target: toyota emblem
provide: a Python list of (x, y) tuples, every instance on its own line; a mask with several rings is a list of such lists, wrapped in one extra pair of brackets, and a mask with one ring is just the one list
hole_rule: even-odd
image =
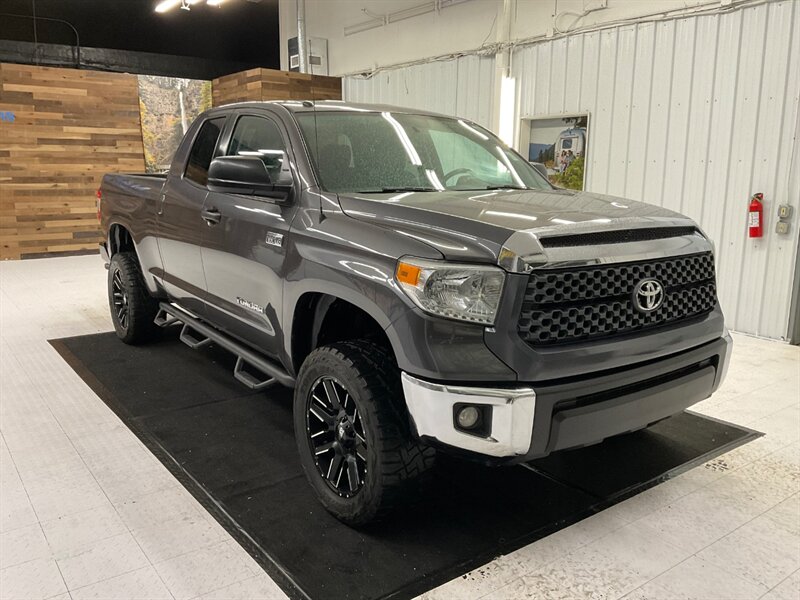
[(634, 289), (633, 294), (633, 303), (635, 308), (642, 313), (649, 313), (657, 309), (663, 304), (665, 294), (663, 286), (657, 279), (646, 279), (639, 282)]

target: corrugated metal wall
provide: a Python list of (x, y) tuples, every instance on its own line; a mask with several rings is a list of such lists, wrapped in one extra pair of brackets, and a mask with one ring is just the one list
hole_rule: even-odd
[(383, 103), (422, 109), (464, 117), (487, 127), (491, 127), (494, 87), (495, 65), (494, 57), (466, 56), (456, 59), (418, 65), (406, 68), (381, 72), (369, 79), (345, 78), (343, 82), (343, 97), (350, 102)]
[[(518, 84), (517, 118), (588, 112), (590, 116), (587, 190), (641, 200), (683, 212), (699, 222), (717, 244), (719, 294), (731, 328), (778, 339), (787, 336), (800, 218), (800, 152), (795, 148), (800, 126), (800, 2), (786, 0), (720, 14), (690, 17), (658, 23), (644, 23), (572, 36), (519, 49), (513, 53), (512, 73)], [(466, 57), (386, 72), (370, 80), (345, 80), (344, 93), (346, 100), (398, 104), (464, 116), (491, 127), (492, 58)], [(760, 240), (747, 239), (746, 207), (753, 192), (765, 193), (765, 237)], [(793, 204), (794, 212), (789, 236), (775, 234), (777, 204)]]
[[(800, 94), (800, 3), (787, 0), (717, 15), (693, 17), (659, 23), (646, 23), (569, 37), (515, 51), (512, 69), (519, 90), (518, 117), (590, 112), (587, 190), (646, 201), (675, 210), (696, 219), (717, 244), (720, 298), (731, 328), (774, 338), (786, 337), (798, 240), (798, 205), (800, 198), (799, 177), (790, 177), (798, 119), (798, 102)], [(747, 238), (746, 213), (750, 194), (763, 191), (766, 201), (764, 239), (752, 240)], [(778, 203), (795, 205), (791, 235), (778, 236), (774, 231)]]

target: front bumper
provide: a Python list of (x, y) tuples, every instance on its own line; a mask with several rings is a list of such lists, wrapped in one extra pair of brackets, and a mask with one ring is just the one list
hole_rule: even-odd
[[(408, 408), (419, 436), (434, 439), (441, 443), (468, 451), (495, 457), (513, 456), (527, 453), (531, 442), (531, 430), (534, 419), (536, 394), (532, 388), (514, 388), (510, 389), (482, 387), (454, 386), (427, 382), (402, 372), (402, 383)], [(454, 406), (463, 403), (492, 407), (491, 434), (485, 438), (458, 430), (454, 423)]]
[[(727, 331), (723, 337), (688, 351), (627, 369), (619, 369), (563, 382), (548, 382), (528, 387), (500, 387), (456, 386), (425, 381), (403, 372), (402, 379), (407, 406), (418, 435), (435, 443), (501, 462), (516, 462), (541, 457), (558, 450), (590, 445), (612, 436), (636, 430), (678, 413), (711, 395), (721, 383), (727, 370), (732, 342)], [(458, 404), (490, 405), (492, 413), (490, 433), (483, 438), (455, 428), (454, 407)]]

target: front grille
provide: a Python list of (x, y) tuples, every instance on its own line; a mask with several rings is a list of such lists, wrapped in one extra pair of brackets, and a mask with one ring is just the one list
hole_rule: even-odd
[[(548, 269), (532, 272), (526, 290), (518, 325), (519, 334), (527, 342), (534, 345), (568, 343), (627, 333), (675, 322), (710, 312), (716, 304), (716, 292), (713, 256), (711, 252), (659, 260), (565, 269)], [(663, 304), (651, 312), (642, 312), (634, 307), (633, 292), (638, 283), (651, 278), (660, 282), (664, 289)]]

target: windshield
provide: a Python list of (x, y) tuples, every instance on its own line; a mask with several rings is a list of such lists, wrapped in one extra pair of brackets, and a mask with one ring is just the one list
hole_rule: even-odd
[(460, 119), (387, 112), (320, 112), (295, 114), (305, 139), (321, 185), (327, 191), (339, 193), (371, 193), (407, 191), (480, 190), (506, 188), (531, 189), (552, 189), (551, 185), (526, 161), (486, 130)]

